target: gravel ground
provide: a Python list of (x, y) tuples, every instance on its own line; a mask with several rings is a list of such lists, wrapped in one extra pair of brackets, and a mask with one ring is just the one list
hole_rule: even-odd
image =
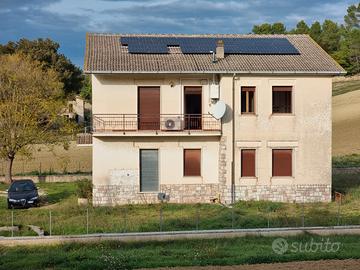
[(246, 265), (228, 266), (207, 266), (201, 267), (197, 266), (191, 267), (185, 267), (163, 268), (157, 268), (152, 270), (165, 270), (169, 269), (174, 270), (310, 270), (308, 269), (315, 270), (360, 270), (360, 260), (349, 259), (347, 260), (331, 260), (309, 261), (291, 262), (285, 263), (263, 264)]

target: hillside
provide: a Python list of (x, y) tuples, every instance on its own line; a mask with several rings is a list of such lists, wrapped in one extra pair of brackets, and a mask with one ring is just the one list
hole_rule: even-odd
[(359, 80), (347, 80), (334, 82), (333, 87), (333, 139), (333, 156), (346, 155), (356, 153), (360, 154), (360, 77)]

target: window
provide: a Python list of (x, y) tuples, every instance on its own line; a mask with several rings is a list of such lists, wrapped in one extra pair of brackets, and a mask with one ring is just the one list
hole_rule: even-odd
[(255, 87), (241, 87), (241, 112), (242, 114), (251, 113), (255, 113)]
[(242, 150), (241, 151), (241, 177), (254, 177), (256, 176), (255, 171), (255, 153), (256, 153), (254, 149), (244, 149)]
[(201, 150), (199, 149), (184, 149), (184, 176), (201, 176)]
[(272, 152), (272, 176), (292, 176), (292, 150), (290, 149), (273, 149)]
[(273, 86), (272, 93), (273, 109), (273, 113), (292, 113), (292, 87), (290, 86)]
[(158, 150), (154, 149), (141, 149), (140, 152), (140, 191), (143, 192), (154, 192), (159, 190), (159, 175), (158, 166), (159, 168)]

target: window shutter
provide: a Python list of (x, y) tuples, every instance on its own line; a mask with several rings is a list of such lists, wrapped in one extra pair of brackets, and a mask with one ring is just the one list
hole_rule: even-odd
[(256, 176), (255, 169), (255, 158), (256, 151), (253, 149), (246, 149), (242, 150), (241, 151), (241, 176), (244, 177), (254, 177)]
[(141, 192), (145, 192), (158, 191), (159, 187), (158, 158), (158, 150), (147, 149), (144, 149), (140, 150), (140, 190)]
[(272, 152), (272, 171), (273, 171), (272, 175), (275, 176), (292, 176), (292, 150), (290, 149), (274, 149)]
[(184, 176), (201, 176), (201, 150), (199, 149), (184, 149)]

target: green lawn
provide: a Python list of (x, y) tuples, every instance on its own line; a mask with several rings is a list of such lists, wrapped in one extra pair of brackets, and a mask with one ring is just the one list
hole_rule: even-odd
[(344, 94), (348, 92), (353, 91), (360, 90), (360, 80), (354, 80), (350, 81), (344, 81), (334, 82), (333, 85), (333, 96)]
[[(272, 249), (272, 243), (277, 237), (248, 237), (228, 239), (194, 240), (188, 240), (160, 242), (133, 243), (111, 242), (103, 242), (88, 244), (67, 244), (51, 246), (17, 247), (0, 247), (0, 269), (126, 269), (183, 266), (226, 265), (283, 262), (305, 260), (338, 259), (360, 258), (360, 236), (337, 236), (323, 237), (306, 234), (294, 237), (287, 237), (286, 240), (290, 247), (286, 253), (281, 255), (276, 254)], [(315, 252), (296, 252), (291, 246), (295, 243), (299, 246), (305, 247), (311, 243), (325, 243), (328, 238), (331, 243), (340, 243), (338, 252), (326, 252), (319, 249)]]
[[(47, 193), (47, 203), (38, 208), (22, 209), (14, 209), (14, 224), (20, 226), (20, 232), (15, 232), (15, 235), (32, 235), (33, 233), (27, 229), (27, 225), (36, 225), (42, 227), (46, 234), (50, 234), (50, 211), (52, 218), (52, 234), (83, 234), (87, 232), (87, 220), (86, 215), (88, 210), (89, 233), (122, 232), (133, 232), (182, 230), (243, 228), (282, 227), (301, 226), (303, 212), (306, 226), (356, 225), (360, 225), (360, 174), (345, 174), (333, 176), (333, 189), (346, 195), (339, 212), (339, 204), (335, 202), (327, 203), (312, 203), (304, 204), (282, 203), (247, 201), (241, 201), (235, 204), (231, 209), (218, 204), (181, 204), (129, 205), (113, 207), (81, 207), (77, 206), (76, 183), (43, 183), (37, 184), (41, 192)], [(0, 226), (11, 226), (11, 211), (6, 209), (6, 197), (0, 197)], [(5, 190), (8, 186), (1, 184), (0, 190)], [(9, 236), (8, 232), (0, 235)], [(160, 216), (160, 210), (162, 214), (162, 220)]]

